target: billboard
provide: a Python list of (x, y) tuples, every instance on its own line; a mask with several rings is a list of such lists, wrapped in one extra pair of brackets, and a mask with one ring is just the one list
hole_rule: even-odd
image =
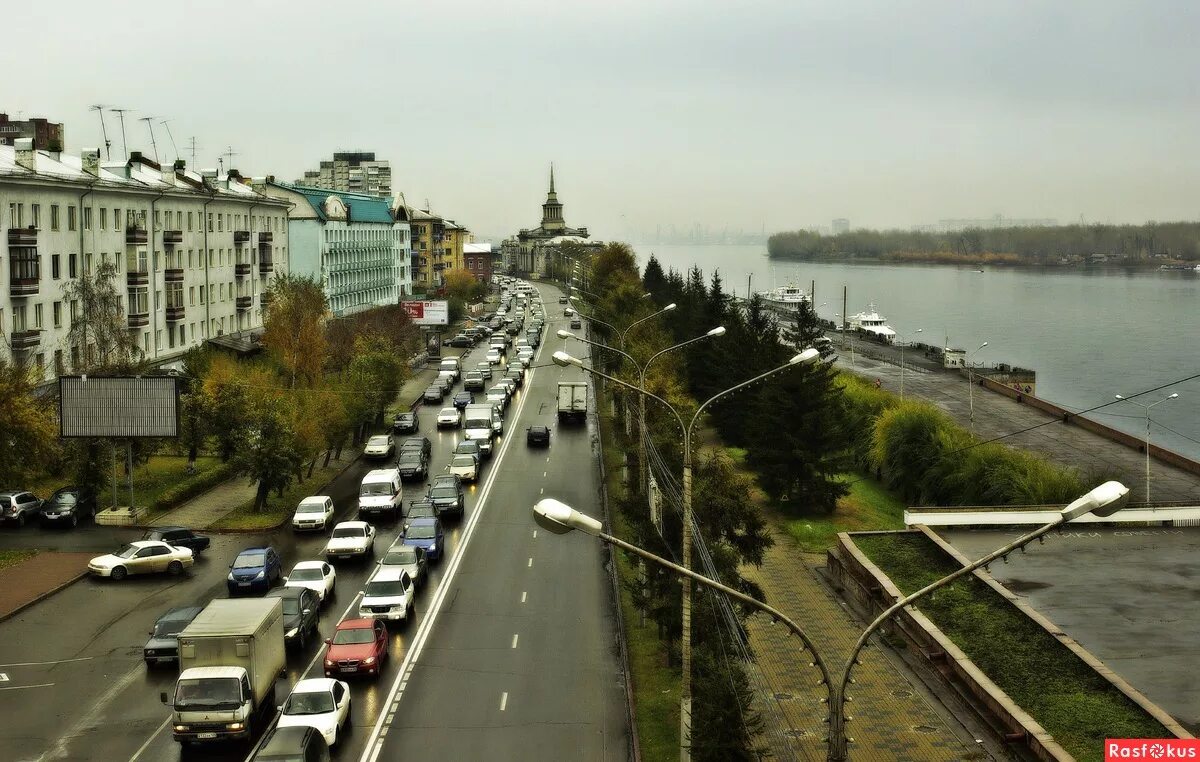
[(415, 325), (447, 325), (449, 321), (448, 316), (448, 301), (402, 301), (401, 305)]
[(178, 379), (170, 376), (120, 377), (63, 376), (59, 378), (60, 437), (113, 437), (126, 438), (178, 436)]

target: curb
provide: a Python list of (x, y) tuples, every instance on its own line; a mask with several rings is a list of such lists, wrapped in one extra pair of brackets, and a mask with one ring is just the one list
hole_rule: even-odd
[(0, 615), (0, 622), (3, 622), (13, 617), (21, 612), (46, 599), (75, 583), (79, 581), (89, 574), (86, 568), (74, 577), (22, 604), (7, 613)]

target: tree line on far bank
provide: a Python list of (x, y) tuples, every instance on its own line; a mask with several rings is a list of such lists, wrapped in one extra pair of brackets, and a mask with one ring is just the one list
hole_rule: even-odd
[(768, 252), (771, 257), (820, 260), (855, 258), (949, 263), (962, 262), (1053, 265), (1077, 263), (1099, 255), (1132, 264), (1163, 260), (1192, 262), (1200, 260), (1200, 222), (1149, 222), (1143, 225), (1109, 225), (1105, 224), (1028, 227), (970, 228), (961, 231), (940, 233), (911, 231), (860, 229), (834, 235), (824, 235), (804, 230), (776, 233), (768, 239)]

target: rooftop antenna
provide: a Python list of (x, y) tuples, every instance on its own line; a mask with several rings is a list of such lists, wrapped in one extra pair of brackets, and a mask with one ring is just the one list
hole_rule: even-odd
[[(240, 155), (239, 153), (233, 150), (232, 146), (228, 146), (226, 151), (221, 155), (228, 159), (228, 167), (232, 169), (232, 158), (235, 156)], [(225, 162), (219, 159), (223, 167)], [(226, 169), (222, 171), (228, 171)]]
[(128, 159), (128, 153), (125, 128), (124, 114), (133, 109), (111, 107), (109, 110), (117, 114), (121, 124), (122, 148), (126, 162)]
[(102, 135), (104, 143), (106, 155), (106, 160), (111, 160), (111, 155), (110, 149), (111, 147), (111, 143), (107, 137), (105, 121), (103, 115), (106, 104), (94, 104), (89, 108), (98, 112), (102, 129)]
[(167, 131), (173, 150), (175, 159), (178, 159), (178, 150), (169, 127), (169, 120), (161, 120), (160, 123)]
[(155, 117), (151, 116), (139, 118), (140, 121), (145, 121), (148, 127), (156, 164), (159, 163), (159, 157), (157, 149), (156, 142), (153, 131), (153, 125), (152, 121)]
[(190, 140), (191, 166), (196, 167), (196, 160), (197, 142), (195, 137), (193, 135)]

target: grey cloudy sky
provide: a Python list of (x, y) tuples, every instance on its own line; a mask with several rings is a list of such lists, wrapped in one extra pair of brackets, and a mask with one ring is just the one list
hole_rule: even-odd
[[(99, 125), (88, 104), (106, 102), (169, 118), (177, 143), (197, 137), (200, 164), (210, 166), (229, 144), (240, 154), (233, 163), (245, 173), (294, 178), (337, 149), (364, 148), (392, 161), (396, 187), (483, 233), (500, 234), (537, 224), (550, 160), (555, 162), (568, 221), (607, 239), (665, 224), (785, 229), (848, 215), (856, 226), (906, 226), (945, 217), (1028, 216), (1120, 221), (1197, 219), (1200, 139), (1200, 4), (1193, 0), (926, 2), (678, 2), (673, 0), (405, 2), (176, 2), (62, 0), (53, 11), (33, 2), (3, 10), (5, 79), (0, 109), (65, 121), (69, 150), (100, 144)], [(150, 149), (144, 123), (127, 121), (131, 147)], [(160, 132), (160, 155), (173, 153)]]

